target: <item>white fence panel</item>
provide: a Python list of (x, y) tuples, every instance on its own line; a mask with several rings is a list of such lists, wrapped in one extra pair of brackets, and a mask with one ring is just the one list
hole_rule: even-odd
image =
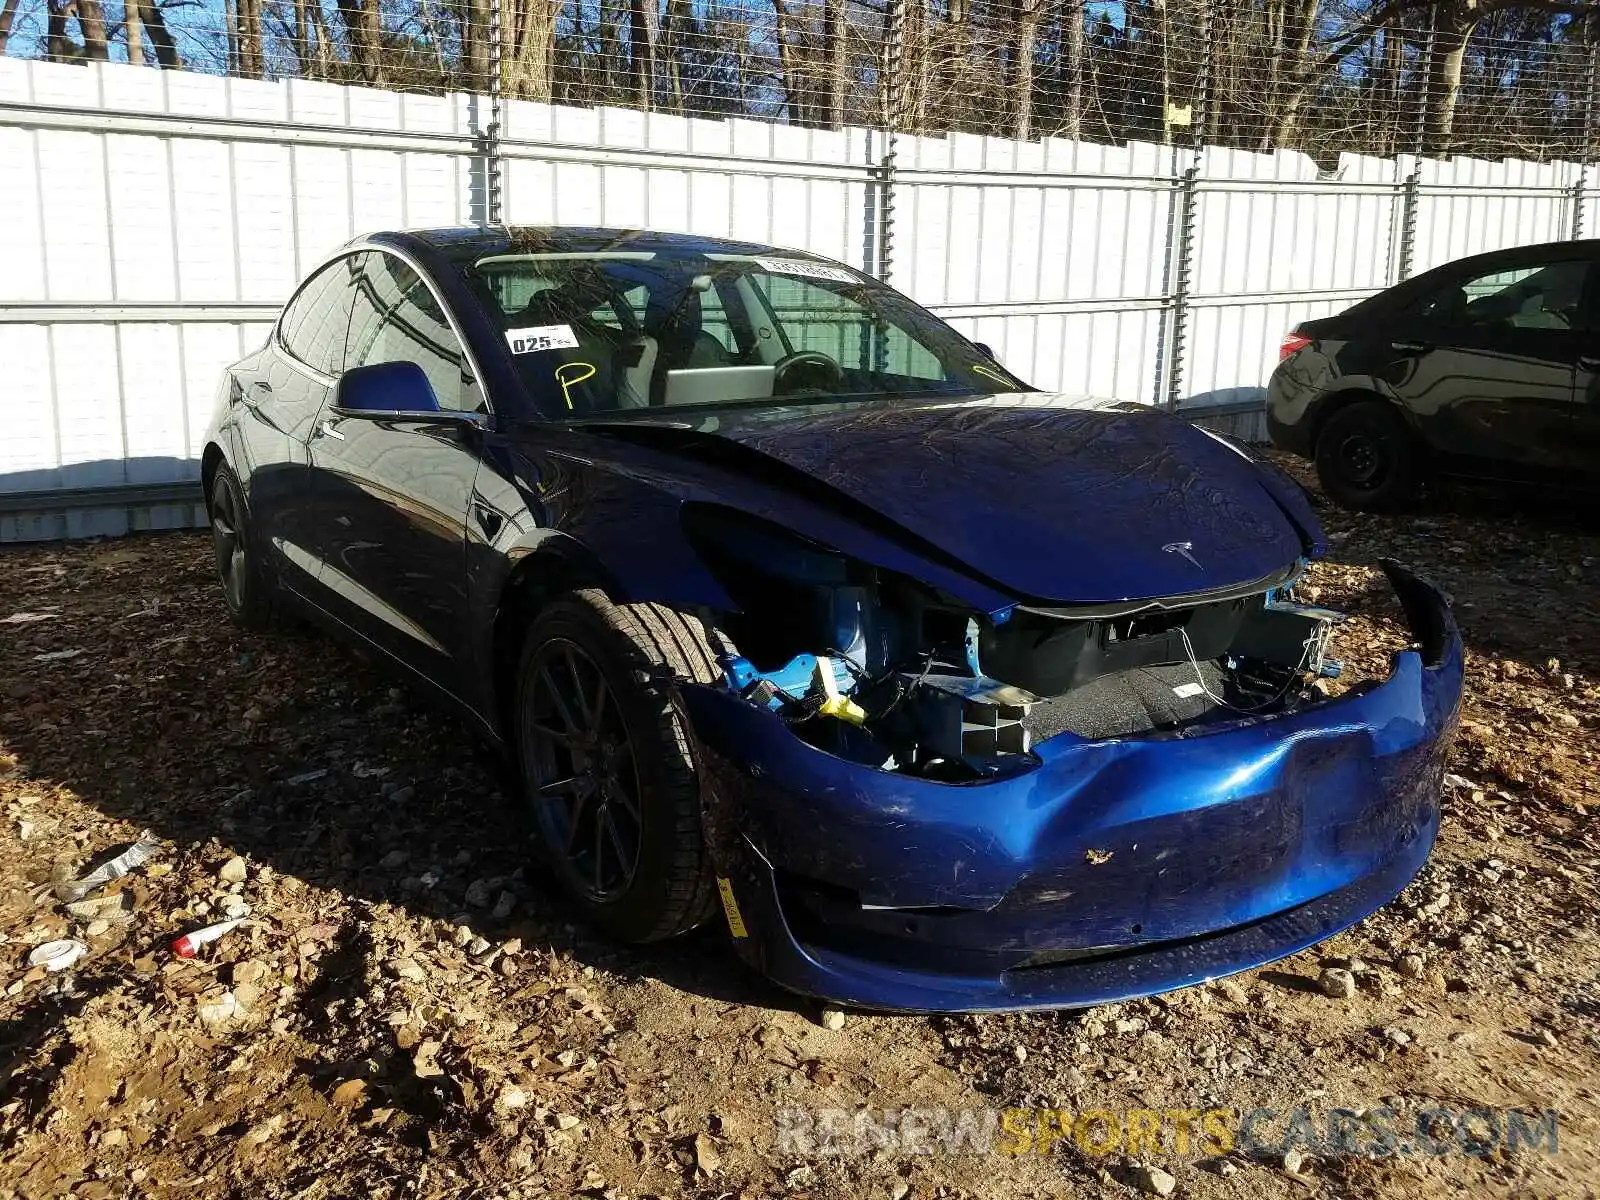
[[(503, 215), (511, 223), (643, 227), (737, 238), (811, 250), (875, 272), (890, 240), (890, 281), (973, 337), (1036, 387), (1146, 402), (1164, 399), (1175, 367), (1180, 396), (1251, 397), (1267, 382), (1284, 331), (1396, 282), (1411, 160), (1346, 156), (1328, 173), (1298, 153), (1122, 145), (950, 136), (899, 136), (890, 186), (885, 134), (510, 101), (504, 106), (500, 152)], [(490, 180), (479, 137), (489, 120), (482, 96), (404, 94), (307, 81), (259, 82), (109, 64), (83, 66), (0, 59), (0, 222), (12, 236), (0, 265), (0, 353), (7, 364), (0, 435), (0, 540), (188, 521), (195, 513), (187, 500), (133, 511), (65, 509), (51, 516), (18, 515), (6, 495), (193, 481), (221, 367), (259, 343), (292, 285), (342, 242), (367, 229), (468, 224), (486, 215)], [(1413, 272), (1483, 250), (1572, 236), (1578, 171), (1572, 163), (1421, 161), (1414, 207)], [(1600, 234), (1600, 169), (1588, 171), (1582, 229)], [(1173, 363), (1179, 284), (1185, 284), (1182, 353)], [(1183, 173), (1199, 163), (1191, 196)]]

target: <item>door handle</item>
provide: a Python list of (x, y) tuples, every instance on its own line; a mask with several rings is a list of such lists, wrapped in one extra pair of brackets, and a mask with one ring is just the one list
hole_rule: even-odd
[(1432, 349), (1431, 344), (1422, 341), (1412, 340), (1396, 340), (1391, 342), (1392, 349), (1403, 354), (1419, 354), (1426, 353)]
[(346, 436), (332, 419), (326, 417), (320, 424), (319, 429), (321, 434), (337, 440), (346, 440)]

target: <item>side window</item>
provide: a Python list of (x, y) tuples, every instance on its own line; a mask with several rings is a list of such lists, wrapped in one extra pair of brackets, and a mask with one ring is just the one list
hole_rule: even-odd
[(833, 292), (793, 277), (768, 274), (753, 276), (754, 285), (763, 295), (793, 352), (816, 351), (827, 355), (846, 369), (860, 368), (863, 364), (860, 342), (861, 310)]
[(286, 307), (280, 323), (280, 336), (284, 345), (295, 358), (327, 374), (336, 374), (341, 371), (347, 327), (350, 319), (352, 291), (351, 284), (358, 256), (349, 256), (332, 262), (306, 283)]
[(414, 362), (425, 370), (441, 409), (474, 411), (483, 409), (481, 392), (468, 367), (466, 355), (436, 298), (418, 273), (398, 257), (375, 250), (362, 255), (344, 359), (344, 368), (402, 361)]
[(1582, 305), (1590, 264), (1582, 259), (1521, 267), (1510, 267), (1456, 281), (1423, 299), (1417, 312), (1423, 318), (1467, 333), (1490, 334), (1529, 330), (1569, 331), (1581, 326), (1583, 318)]
[(768, 274), (753, 276), (794, 351), (821, 351), (849, 370), (865, 369), (908, 378), (937, 381), (945, 380), (945, 370), (936, 356), (899, 327), (885, 323), (873, 324), (858, 304), (834, 292), (798, 278)]

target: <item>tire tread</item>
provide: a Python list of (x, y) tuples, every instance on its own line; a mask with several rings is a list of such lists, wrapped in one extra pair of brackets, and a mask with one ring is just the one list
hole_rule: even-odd
[(710, 684), (720, 676), (716, 655), (702, 627), (669, 606), (651, 602), (619, 604), (598, 588), (583, 588), (552, 602), (545, 612), (565, 603), (584, 607), (616, 636), (625, 661), (645, 695), (659, 700), (659, 707), (652, 704), (661, 773), (658, 799), (668, 816), (663, 835), (671, 839), (670, 862), (665, 895), (654, 924), (635, 939), (647, 943), (681, 934), (704, 921), (715, 908), (716, 884), (702, 829), (700, 791), (688, 737), (666, 687), (671, 678)]

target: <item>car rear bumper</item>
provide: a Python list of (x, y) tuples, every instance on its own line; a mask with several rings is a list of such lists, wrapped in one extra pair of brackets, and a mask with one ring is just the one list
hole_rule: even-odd
[(1314, 456), (1315, 408), (1327, 384), (1326, 360), (1304, 348), (1280, 363), (1269, 380), (1266, 408), (1266, 423), (1269, 438), (1274, 446), (1303, 458)]
[(714, 687), (683, 688), (704, 782), (707, 838), (744, 930), (734, 943), (750, 963), (793, 990), (865, 1007), (926, 1011), (999, 1010), (1083, 1006), (1161, 992), (1260, 965), (1313, 944), (1374, 911), (1398, 892), (1424, 862), (1437, 832), (1444, 759), (1459, 712), (1463, 655), (1445, 597), (1401, 568), (1386, 564), (1420, 647), (1397, 654), (1389, 679), (1286, 717), (1238, 720), (1204, 733), (1089, 742), (1064, 734), (1038, 746), (1038, 767), (992, 782), (954, 786), (883, 772), (836, 758), (798, 741), (776, 717)]

